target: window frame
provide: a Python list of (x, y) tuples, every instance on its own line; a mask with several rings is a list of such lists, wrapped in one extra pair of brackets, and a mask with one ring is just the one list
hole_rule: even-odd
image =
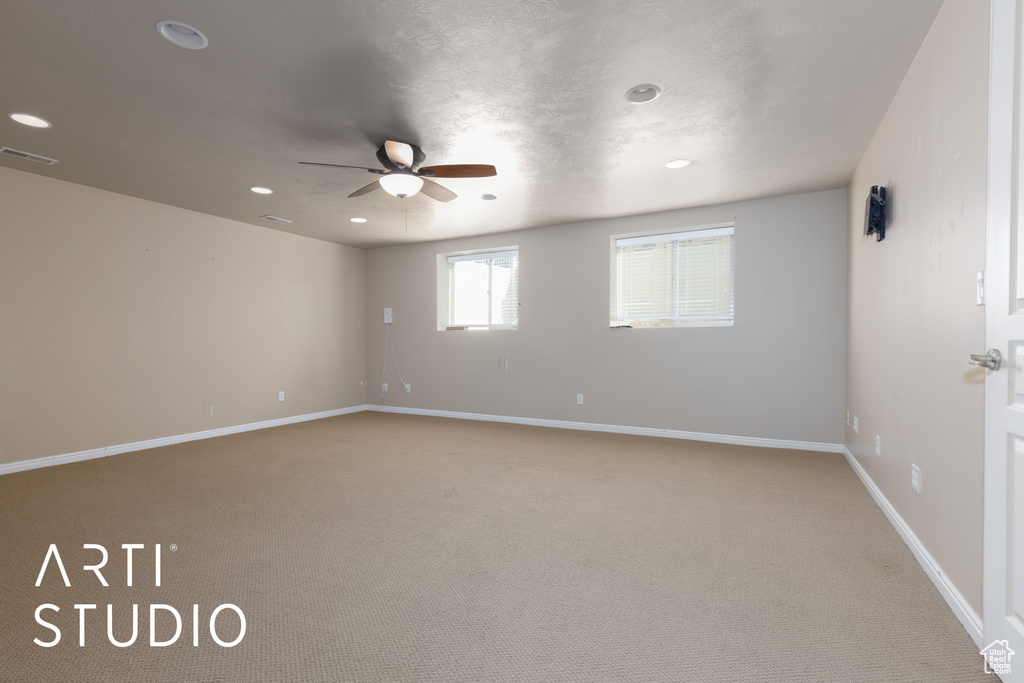
[[(609, 291), (610, 325), (612, 329), (622, 328), (645, 329), (664, 329), (694, 327), (726, 327), (735, 325), (735, 276), (736, 234), (734, 221), (721, 223), (673, 229), (610, 235), (610, 287)], [(628, 318), (619, 316), (618, 286), (621, 275), (619, 271), (619, 246), (650, 245), (675, 241), (694, 240), (727, 235), (731, 237), (730, 252), (729, 283), (730, 293), (728, 317), (683, 317), (661, 316), (646, 318), (654, 323), (647, 325), (636, 325), (630, 324), (640, 321), (639, 317)]]
[[(520, 302), (519, 291), (520, 253), (519, 244), (504, 247), (437, 253), (437, 331), (466, 330), (517, 330), (519, 323), (518, 313)], [(486, 259), (491, 261), (488, 271), (488, 321), (493, 320), (493, 300), (490, 295), (490, 289), (493, 285), (493, 260), (497, 258), (506, 258), (510, 256), (515, 257), (515, 293), (516, 299), (513, 304), (515, 313), (515, 322), (507, 324), (472, 325), (453, 321), (455, 291), (451, 283), (452, 271), (452, 264), (464, 261), (480, 261)]]

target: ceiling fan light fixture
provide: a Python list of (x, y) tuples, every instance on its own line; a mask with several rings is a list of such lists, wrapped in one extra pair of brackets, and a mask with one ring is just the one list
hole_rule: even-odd
[(39, 117), (29, 114), (16, 112), (8, 113), (9, 118), (24, 125), (39, 128), (50, 128), (52, 124), (48, 121)]
[(670, 161), (666, 163), (666, 167), (670, 169), (678, 169), (686, 167), (692, 164), (692, 161), (688, 159), (675, 159), (677, 160)]
[(629, 89), (625, 95), (626, 100), (635, 104), (640, 104), (652, 101), (660, 95), (661, 89), (659, 86), (651, 84), (641, 84)]
[(380, 185), (385, 191), (394, 196), (401, 198), (412, 196), (419, 192), (422, 187), (424, 182), (422, 178), (405, 173), (391, 173), (381, 177), (379, 180)]
[(157, 23), (156, 27), (161, 36), (177, 46), (189, 49), (202, 49), (208, 46), (209, 42), (207, 38), (201, 31), (181, 22), (168, 20), (164, 20)]

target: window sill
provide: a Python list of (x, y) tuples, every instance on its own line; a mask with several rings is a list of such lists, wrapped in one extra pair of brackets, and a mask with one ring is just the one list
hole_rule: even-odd
[(519, 328), (516, 326), (449, 326), (442, 328), (438, 328), (438, 331), (446, 332), (479, 331), (493, 330), (496, 331), (513, 331)]
[(734, 326), (734, 321), (730, 320), (726, 321), (676, 321), (663, 324), (632, 324), (626, 323), (610, 325), (609, 329), (673, 329), (703, 327), (729, 327)]

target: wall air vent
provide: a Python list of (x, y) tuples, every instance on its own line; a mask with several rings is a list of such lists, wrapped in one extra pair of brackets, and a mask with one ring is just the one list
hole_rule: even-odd
[(259, 218), (270, 221), (287, 224), (293, 222), (291, 220), (278, 217), (270, 215), (263, 215)]
[(57, 160), (5, 147), (0, 147), (0, 154), (4, 154), (6, 155), (50, 165), (57, 163)]

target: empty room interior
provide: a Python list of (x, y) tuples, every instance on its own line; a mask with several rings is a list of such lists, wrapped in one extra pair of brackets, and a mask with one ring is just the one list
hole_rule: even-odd
[(707, 0), (309, 3), (6, 0), (0, 11), (0, 564), (0, 679), (14, 681), (988, 681), (986, 537), (986, 368), (965, 361), (988, 348), (979, 273), (987, 268), (991, 5), (973, 0), (830, 2)]

